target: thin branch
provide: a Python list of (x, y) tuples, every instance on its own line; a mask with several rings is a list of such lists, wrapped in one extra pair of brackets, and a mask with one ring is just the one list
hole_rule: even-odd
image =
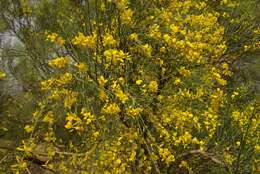
[(0, 164), (9, 156), (7, 155), (6, 155), (0, 160)]
[(224, 162), (218, 159), (211, 154), (201, 150), (192, 150), (188, 152), (182, 154), (181, 157), (187, 157), (191, 155), (195, 155), (197, 154), (202, 156), (207, 159), (209, 159), (216, 164), (220, 165), (225, 168), (225, 170), (229, 172), (230, 174), (230, 167)]
[(0, 146), (0, 149), (11, 151), (15, 150), (16, 149), (9, 146)]

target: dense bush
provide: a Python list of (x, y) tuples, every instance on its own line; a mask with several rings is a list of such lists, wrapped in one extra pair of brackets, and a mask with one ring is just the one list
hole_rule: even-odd
[[(254, 17), (259, 14), (244, 14), (246, 6), (257, 8), (256, 1), (243, 2), (227, 0), (218, 1), (196, 0), (101, 0), (79, 1), (62, 0), (56, 1), (34, 1), (1, 1), (3, 18), (7, 25), (17, 36), (24, 45), (28, 58), (22, 61), (31, 69), (29, 73), (31, 84), (25, 92), (32, 102), (30, 106), (21, 105), (25, 108), (34, 107), (33, 113), (20, 123), (25, 131), (14, 154), (16, 159), (11, 166), (12, 171), (18, 173), (37, 173), (33, 167), (38, 164), (46, 172), (61, 173), (213, 173), (255, 173), (259, 171), (257, 154), (259, 153), (259, 110), (254, 93), (241, 74), (240, 65), (242, 57), (256, 53), (260, 45), (258, 23)], [(0, 78), (6, 78), (4, 73), (0, 73)]]

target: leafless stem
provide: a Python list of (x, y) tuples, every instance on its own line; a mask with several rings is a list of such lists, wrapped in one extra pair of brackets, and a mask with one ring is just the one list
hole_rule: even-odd
[(230, 167), (224, 162), (218, 159), (211, 154), (210, 153), (197, 149), (199, 150), (192, 150), (188, 152), (182, 154), (181, 157), (187, 157), (191, 155), (199, 155), (205, 158), (210, 160), (216, 164), (217, 164), (225, 168), (225, 170), (229, 172), (230, 174)]

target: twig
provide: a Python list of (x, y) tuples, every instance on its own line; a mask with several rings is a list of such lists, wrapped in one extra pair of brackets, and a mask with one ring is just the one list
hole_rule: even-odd
[(0, 160), (0, 164), (6, 159), (8, 155), (6, 155)]
[(230, 172), (230, 169), (228, 165), (224, 162), (214, 157), (210, 154), (204, 151), (200, 150), (192, 150), (190, 151), (185, 153), (180, 156), (182, 157), (186, 157), (190, 155), (198, 154), (202, 156), (207, 159), (209, 159), (213, 162), (220, 165), (225, 168), (226, 171)]
[(15, 150), (15, 148), (4, 146), (0, 146), (0, 149), (11, 151)]
[(32, 174), (28, 168), (26, 168), (26, 171), (29, 173), (27, 174)]

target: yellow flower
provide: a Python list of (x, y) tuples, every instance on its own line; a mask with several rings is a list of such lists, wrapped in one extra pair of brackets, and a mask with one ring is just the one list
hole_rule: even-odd
[(136, 84), (138, 85), (141, 85), (143, 81), (139, 79), (140, 80), (136, 80)]
[(59, 37), (58, 37), (56, 41), (56, 43), (60, 45), (64, 45), (65, 44), (65, 40), (63, 38)]
[(188, 163), (187, 162), (182, 160), (180, 165), (178, 166), (180, 167), (184, 167), (184, 168), (188, 166)]
[(108, 101), (108, 97), (105, 92), (106, 91), (102, 90), (99, 92), (99, 97), (101, 101)]
[(29, 133), (33, 132), (34, 128), (34, 127), (30, 125), (26, 125), (24, 128), (27, 133)]
[(132, 117), (135, 117), (139, 115), (143, 110), (142, 108), (138, 107), (136, 108), (130, 107), (126, 109), (126, 114)]
[(148, 34), (150, 37), (159, 39), (161, 37), (160, 26), (157, 24), (155, 24), (149, 27), (149, 34)]
[(113, 103), (109, 104), (107, 106), (107, 104), (102, 108), (101, 112), (105, 114), (116, 114), (116, 115), (120, 113), (120, 111), (121, 111), (119, 107), (116, 103)]
[(138, 35), (135, 33), (133, 33), (129, 35), (129, 39), (132, 41), (138, 41)]
[(72, 122), (70, 121), (68, 121), (65, 126), (66, 129), (70, 129), (73, 128)]
[(117, 45), (117, 41), (115, 40), (111, 34), (106, 34), (103, 38), (103, 45), (106, 46), (116, 46)]
[(123, 103), (124, 103), (130, 98), (126, 95), (128, 94), (126, 94), (119, 88), (118, 87), (115, 91), (115, 96), (119, 98), (119, 100)]
[(179, 72), (182, 76), (186, 77), (184, 76), (189, 76), (191, 74), (190, 70), (185, 69), (185, 67), (181, 66), (179, 70)]
[(95, 118), (94, 115), (92, 115), (90, 111), (89, 112), (87, 108), (82, 108), (81, 113), (83, 115), (83, 119), (86, 121), (86, 125), (90, 124), (93, 120), (94, 121)]
[[(50, 128), (49, 132), (45, 133), (44, 138), (45, 141), (50, 142), (55, 142), (56, 138), (52, 130)], [(54, 155), (53, 152), (52, 154)]]
[(119, 10), (123, 10), (127, 8), (129, 3), (128, 0), (109, 0), (110, 2), (114, 1), (116, 5)]
[(148, 86), (149, 91), (154, 92), (156, 92), (158, 89), (158, 83), (155, 81), (151, 81)]
[(133, 12), (132, 10), (128, 8), (129, 9), (125, 9), (125, 10), (121, 12), (121, 16), (120, 17), (122, 21), (123, 24), (130, 24), (131, 20), (132, 20)]
[(165, 47), (161, 47), (160, 50), (161, 53), (166, 53), (166, 48)]
[(104, 53), (104, 55), (108, 63), (109, 61), (109, 64), (112, 60), (113, 63), (120, 63), (124, 62), (124, 60), (128, 58), (128, 54), (123, 52), (122, 50), (110, 49), (108, 51), (107, 49)]
[(146, 44), (142, 46), (142, 48), (144, 55), (148, 56), (146, 57), (151, 57), (152, 51), (152, 46), (148, 44)]
[(66, 119), (67, 123), (65, 124), (65, 128), (67, 129), (71, 129), (73, 128), (77, 130), (78, 129), (80, 128), (78, 126), (76, 129), (77, 123), (80, 123), (81, 121), (81, 119), (74, 113), (68, 113)]
[(52, 87), (55, 83), (55, 79), (51, 78), (40, 82), (41, 90), (47, 90), (52, 88)]
[(255, 148), (254, 146), (256, 153), (259, 153), (260, 151), (260, 145), (255, 145)]
[(6, 77), (6, 74), (5, 73), (0, 71), (0, 80)]
[(99, 85), (102, 87), (104, 87), (104, 85), (105, 85), (107, 81), (102, 74), (101, 76), (99, 76), (97, 80)]
[(77, 102), (77, 98), (78, 94), (77, 92), (69, 91), (65, 94), (64, 105), (64, 107), (70, 109), (71, 109), (72, 105), (73, 105)]
[(67, 57), (58, 57), (54, 59), (49, 61), (48, 64), (53, 67), (62, 68), (64, 68), (69, 62), (69, 58)]
[(74, 113), (68, 113), (66, 119), (67, 121), (71, 121), (78, 120), (78, 116)]
[(87, 70), (87, 67), (85, 63), (79, 62), (80, 63), (76, 63), (75, 66), (76, 67), (77, 67), (80, 72), (83, 72)]
[(73, 77), (73, 75), (72, 74), (67, 72), (67, 73), (64, 74), (59, 77), (60, 78), (55, 80), (57, 84), (58, 83), (59, 85), (63, 85), (67, 84), (72, 81)]
[(61, 95), (60, 96), (61, 92), (60, 94), (60, 89), (55, 89), (51, 90), (50, 96), (47, 98), (56, 100), (60, 99)]
[(213, 72), (213, 76), (212, 74), (213, 77), (220, 85), (225, 86), (227, 83), (227, 81), (223, 79), (219, 73), (217, 72)]
[(93, 49), (96, 47), (96, 37), (97, 37), (96, 33), (91, 34), (93, 35), (85, 36), (83, 33), (79, 32), (78, 35), (73, 38), (72, 41), (73, 44), (76, 45), (87, 47)]
[(54, 123), (54, 116), (53, 111), (52, 113), (51, 111), (47, 113), (44, 117), (42, 121), (47, 123), (52, 124)]
[(46, 34), (46, 41), (55, 42), (60, 45), (64, 45), (65, 44), (65, 40), (60, 36), (56, 33), (49, 33), (49, 35), (47, 31), (45, 34)]
[(97, 131), (93, 133), (93, 135), (95, 138), (99, 137), (100, 133)]
[(58, 34), (56, 33), (49, 33), (51, 34), (47, 34), (46, 39), (46, 40), (51, 42), (55, 42), (57, 37), (58, 37)]
[(238, 141), (236, 143), (237, 146), (240, 146), (241, 143)]
[(121, 164), (121, 160), (119, 159), (118, 158), (115, 162), (116, 165), (120, 165)]
[(169, 34), (164, 34), (163, 37), (164, 41), (169, 44), (171, 43), (171, 38)]
[(160, 146), (159, 151), (159, 153), (162, 159), (163, 162), (164, 160), (166, 164), (170, 164), (168, 163), (173, 162), (175, 161), (174, 155), (172, 155), (168, 148), (161, 148)]
[(177, 33), (179, 31), (179, 27), (173, 24), (169, 26), (171, 27), (170, 28), (173, 35)]
[(235, 91), (234, 91), (232, 95), (231, 94), (231, 98), (234, 98), (239, 95), (239, 93)]
[(225, 86), (227, 83), (227, 81), (223, 79), (217, 79), (217, 81), (220, 85)]
[(28, 141), (30, 142), (26, 142), (23, 140), (22, 139), (23, 145), (24, 146), (15, 148), (20, 151), (23, 151), (27, 154), (31, 154), (32, 153), (34, 148), (35, 148), (36, 144), (33, 144), (35, 143)]

